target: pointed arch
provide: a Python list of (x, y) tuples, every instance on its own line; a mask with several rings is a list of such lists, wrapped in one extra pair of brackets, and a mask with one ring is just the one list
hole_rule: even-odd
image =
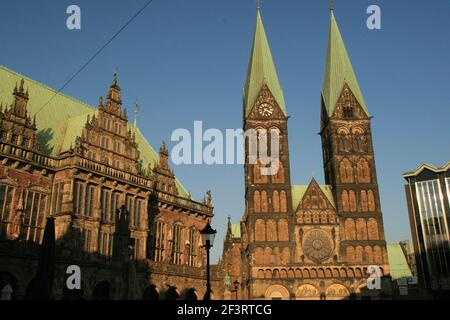
[(276, 212), (280, 212), (280, 199), (279, 192), (275, 190), (273, 193), (272, 199), (273, 207), (273, 211)]

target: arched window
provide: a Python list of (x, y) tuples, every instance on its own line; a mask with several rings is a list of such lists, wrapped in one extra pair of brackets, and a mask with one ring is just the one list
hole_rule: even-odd
[(343, 210), (344, 212), (348, 212), (350, 211), (349, 202), (349, 198), (348, 193), (345, 189), (343, 192), (342, 190), (342, 204)]
[(369, 210), (370, 212), (374, 212), (376, 210), (375, 205), (375, 203), (374, 194), (372, 190), (369, 190), (368, 193), (368, 204)]
[(355, 262), (360, 263), (364, 262), (363, 261), (363, 258), (364, 250), (362, 246), (358, 246), (357, 248), (356, 246), (355, 255)]
[(353, 219), (347, 219), (345, 222), (345, 239), (348, 240), (356, 240), (356, 235), (355, 224)]
[(367, 230), (366, 221), (363, 219), (358, 219), (356, 223), (357, 239), (358, 240), (367, 240)]
[(261, 193), (261, 212), (265, 213), (268, 212), (268, 201), (267, 192), (263, 190)]
[(367, 192), (364, 190), (362, 190), (361, 193), (361, 200), (360, 198), (361, 204), (361, 208), (362, 212), (367, 212), (368, 210), (368, 205)]
[(277, 237), (276, 224), (274, 220), (270, 219), (267, 222), (267, 241), (277, 241)]
[(261, 212), (261, 200), (260, 193), (259, 191), (255, 191), (254, 194), (253, 203), (254, 201), (254, 212)]
[(264, 220), (258, 219), (255, 223), (255, 241), (265, 241), (266, 237), (266, 233), (265, 224)]
[(367, 160), (363, 158), (361, 158), (358, 162), (357, 166), (358, 180), (359, 183), (370, 183), (371, 179), (370, 174), (370, 170), (369, 165)]
[(272, 199), (273, 197), (273, 211), (275, 212), (279, 212), (280, 210), (280, 202), (279, 193), (278, 191), (274, 191), (273, 194)]
[(289, 239), (289, 235), (288, 224), (286, 220), (284, 219), (280, 219), (278, 222), (278, 227), (279, 241), (288, 241)]
[(375, 219), (371, 218), (368, 222), (367, 224), (368, 232), (368, 236), (369, 240), (379, 240), (379, 236), (378, 223)]
[(357, 210), (356, 198), (355, 193), (353, 190), (350, 190), (349, 193), (349, 199), (350, 211), (352, 212), (356, 212)]
[(378, 264), (382, 264), (383, 262), (383, 258), (382, 251), (380, 246), (374, 246), (373, 250), (374, 262), (374, 263)]
[(343, 183), (353, 183), (353, 170), (352, 163), (346, 158), (340, 162), (340, 166), (339, 170), (342, 184)]
[(284, 213), (285, 212), (287, 212), (287, 202), (286, 193), (285, 191), (281, 191), (280, 196), (280, 211)]
[(366, 246), (364, 250), (364, 262), (367, 263), (373, 263), (373, 255), (372, 248), (370, 246)]
[(355, 251), (353, 247), (351, 246), (347, 246), (346, 249), (346, 260), (349, 262), (354, 262), (355, 258)]

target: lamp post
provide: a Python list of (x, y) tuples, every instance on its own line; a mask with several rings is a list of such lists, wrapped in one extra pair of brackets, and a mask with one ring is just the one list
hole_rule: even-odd
[(239, 280), (238, 282), (237, 280), (233, 282), (235, 291), (236, 293), (236, 300), (238, 300), (238, 287), (240, 283), (239, 284)]
[(211, 300), (211, 294), (210, 273), (210, 250), (213, 246), (215, 236), (217, 232), (216, 230), (212, 229), (211, 225), (208, 223), (204, 229), (200, 231), (206, 252), (207, 256), (207, 277), (206, 292), (204, 296), (204, 300)]

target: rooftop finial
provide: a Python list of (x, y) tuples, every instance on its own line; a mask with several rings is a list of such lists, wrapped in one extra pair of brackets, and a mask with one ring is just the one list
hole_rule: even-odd
[(260, 10), (261, 6), (261, 0), (257, 0), (257, 9)]
[(330, 11), (334, 11), (334, 0), (329, 0), (329, 3)]
[(136, 102), (134, 104), (134, 111), (133, 109), (134, 115), (134, 127), (137, 127), (137, 115), (140, 111), (140, 106), (138, 100), (136, 100)]
[(118, 68), (116, 65), (113, 77), (113, 83), (116, 84), (118, 83)]

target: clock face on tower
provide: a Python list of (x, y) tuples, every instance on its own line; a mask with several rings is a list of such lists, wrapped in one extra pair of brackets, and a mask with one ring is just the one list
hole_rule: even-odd
[(264, 117), (268, 117), (272, 115), (274, 111), (274, 107), (271, 104), (267, 103), (262, 103), (258, 108), (258, 112), (260, 115)]

